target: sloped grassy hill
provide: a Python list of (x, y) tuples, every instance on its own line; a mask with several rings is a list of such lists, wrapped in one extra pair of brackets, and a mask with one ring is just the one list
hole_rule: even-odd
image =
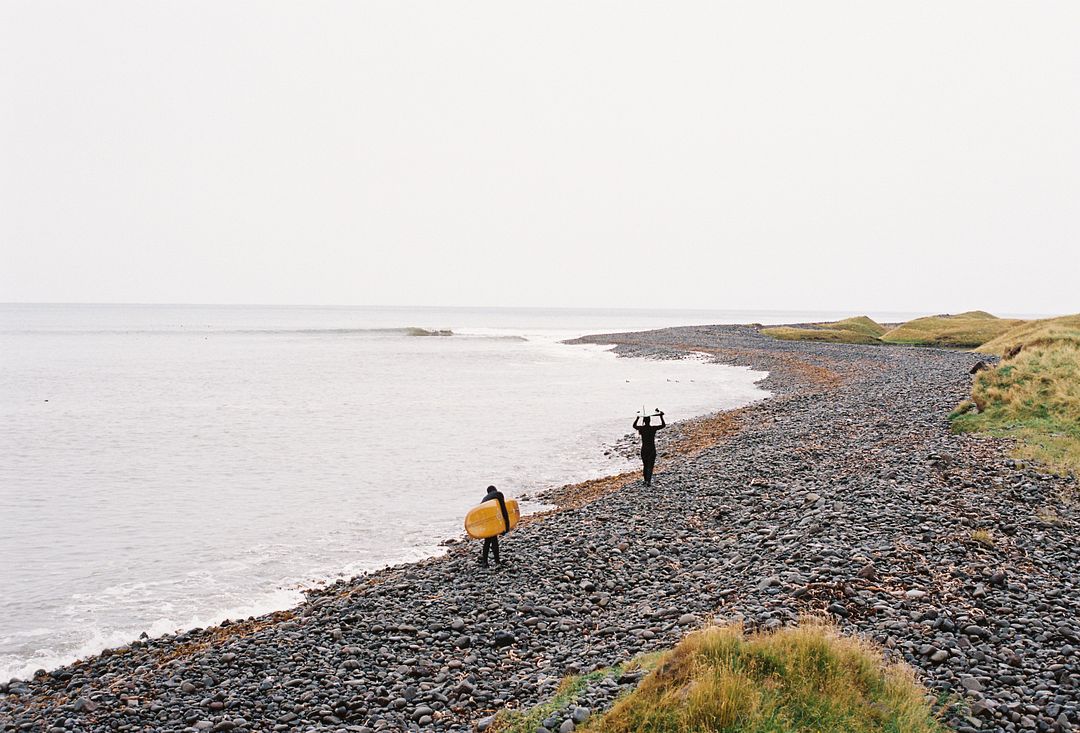
[(953, 315), (937, 315), (914, 319), (890, 330), (880, 337), (882, 342), (901, 345), (938, 346), (962, 348), (974, 348), (1005, 333), (1011, 329), (1024, 324), (1024, 321), (1015, 319), (1002, 319), (983, 311), (970, 311)]
[(885, 344), (963, 348), (974, 348), (1026, 322), (1015, 319), (1002, 319), (984, 311), (976, 310), (953, 315), (945, 314), (917, 318), (889, 329), (865, 316), (855, 317), (833, 322), (763, 328), (762, 333), (780, 339), (865, 344)]
[(866, 316), (858, 316), (834, 322), (817, 323), (799, 327), (782, 326), (762, 329), (764, 334), (783, 340), (802, 340), (847, 343), (878, 343), (879, 337), (883, 335), (887, 329)]
[(1080, 342), (1080, 314), (1054, 318), (1034, 320), (1015, 327), (979, 346), (976, 350), (981, 353), (994, 354), (1002, 356), (1015, 347), (1026, 347), (1038, 344), (1065, 341)]

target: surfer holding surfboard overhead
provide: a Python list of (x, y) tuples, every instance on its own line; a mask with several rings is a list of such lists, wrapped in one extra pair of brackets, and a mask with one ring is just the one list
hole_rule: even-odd
[[(666, 427), (664, 413), (657, 408), (651, 413), (646, 413), (644, 407), (636, 417), (633, 426), (636, 431), (640, 434), (642, 442), (640, 454), (643, 464), (643, 471), (644, 485), (648, 487), (651, 483), (656, 456), (655, 435), (657, 431)], [(651, 426), (651, 417), (660, 417), (660, 426)], [(642, 424), (638, 425), (641, 420)]]

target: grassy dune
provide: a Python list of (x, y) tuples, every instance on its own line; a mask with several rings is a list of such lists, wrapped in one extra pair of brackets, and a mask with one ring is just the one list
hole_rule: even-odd
[(1009, 355), (1016, 347), (1022, 350), (999, 363), (996, 368), (978, 373), (974, 381), (971, 400), (961, 405), (951, 416), (954, 429), (961, 431), (979, 431), (1017, 440), (1016, 452), (1020, 457), (1034, 459), (1059, 472), (1072, 471), (1080, 476), (1080, 315), (1028, 322), (1015, 328), (984, 344), (978, 351)]
[(962, 314), (929, 316), (909, 321), (885, 333), (881, 338), (882, 342), (901, 345), (938, 346), (961, 348), (974, 348), (1000, 336), (1011, 329), (1024, 324), (1024, 321), (1013, 319), (1001, 319), (983, 311), (969, 311)]
[(781, 326), (762, 329), (762, 333), (780, 339), (830, 342), (839, 343), (912, 345), (963, 348), (973, 348), (998, 337), (1026, 322), (1014, 319), (1002, 319), (984, 311), (971, 311), (953, 315), (946, 314), (918, 318), (891, 329), (887, 329), (864, 315), (839, 321), (797, 326)]
[(660, 659), (654, 670), (607, 714), (578, 729), (600, 733), (681, 733), (687, 731), (708, 731), (712, 733), (778, 733), (804, 731), (925, 733), (943, 731), (926, 702), (926, 691), (917, 684), (909, 667), (884, 663), (880, 652), (861, 641), (840, 635), (830, 627), (811, 623), (770, 633), (745, 634), (740, 627), (709, 628), (692, 634)]
[(1062, 341), (1080, 342), (1080, 314), (1055, 318), (1034, 320), (1011, 329), (991, 340), (984, 343), (975, 350), (981, 353), (994, 354), (1001, 356), (1017, 346), (1025, 347), (1043, 343)]
[(782, 326), (762, 329), (762, 333), (782, 340), (802, 340), (847, 343), (871, 344), (879, 342), (879, 337), (886, 332), (885, 328), (866, 316), (859, 316), (838, 321), (813, 324), (807, 327), (794, 327)]

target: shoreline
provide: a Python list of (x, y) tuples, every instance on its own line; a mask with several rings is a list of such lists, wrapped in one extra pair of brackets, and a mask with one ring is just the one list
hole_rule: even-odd
[[(414, 548), (398, 557), (349, 575), (333, 573), (321, 578), (307, 578), (292, 584), (283, 584), (267, 595), (278, 595), (285, 592), (298, 598), (281, 605), (243, 601), (233, 607), (248, 609), (253, 615), (219, 617), (216, 613), (201, 614), (203, 625), (193, 619), (194, 624), (156, 632), (150, 629), (131, 631), (129, 635), (110, 634), (111, 643), (84, 649), (82, 653), (57, 663), (37, 666), (32, 673), (30, 664), (26, 666), (27, 674), (14, 674), (10, 679), (26, 680), (42, 672), (49, 673), (101, 655), (112, 649), (127, 647), (133, 640), (169, 638), (196, 629), (216, 628), (222, 621), (232, 624), (293, 611), (304, 603), (310, 594), (338, 582), (351, 582), (371, 574), (438, 558), (446, 554), (447, 548), (472, 542), (462, 530), (453, 535), (433, 536), (423, 548)], [(548, 498), (566, 495), (568, 502), (577, 501), (569, 496), (588, 486), (604, 484), (630, 476), (633, 470), (604, 475), (546, 488), (518, 497), (541, 507), (522, 516), (523, 522), (545, 516), (564, 508), (560, 501)], [(695, 426), (704, 425), (742, 409), (738, 408), (707, 412), (669, 424), (668, 434), (679, 433), (679, 426)], [(697, 439), (693, 433), (667, 440), (668, 449), (683, 454), (692, 448), (690, 442)], [(604, 350), (614, 352), (615, 345), (601, 339), (593, 346), (604, 346)], [(616, 450), (604, 450), (617, 456), (630, 458), (637, 462), (636, 451), (632, 456)], [(613, 448), (626, 439), (637, 437), (628, 433), (608, 447)], [(757, 398), (754, 402), (769, 398), (769, 393), (758, 390), (766, 396)], [(569, 344), (588, 335), (559, 342)], [(9, 682), (9, 676), (2, 676), (0, 685)], [(681, 354), (676, 358), (687, 358), (690, 354)], [(662, 433), (657, 440), (666, 442)]]
[[(638, 653), (665, 648), (710, 616), (768, 628), (795, 622), (804, 611), (829, 613), (844, 629), (864, 633), (916, 667), (931, 690), (968, 700), (968, 711), (949, 709), (947, 720), (956, 728), (1023, 730), (1029, 720), (1047, 727), (1080, 724), (1077, 698), (1079, 629), (1067, 612), (1080, 607), (1075, 511), (1054, 496), (1071, 482), (1012, 462), (1002, 441), (948, 433), (944, 415), (964, 396), (975, 354), (937, 350), (767, 340), (751, 326), (702, 326), (584, 337), (573, 342), (614, 344), (618, 355), (667, 358), (690, 351), (709, 353), (717, 362), (769, 371), (758, 385), (773, 395), (746, 407), (678, 423), (683, 449), (661, 448), (656, 485), (648, 491), (626, 474), (548, 490), (562, 506), (524, 522), (503, 544), (509, 566), (489, 572), (475, 568), (475, 543), (450, 543), (446, 554), (327, 585), (290, 611), (130, 644), (49, 672), (12, 689), (0, 683), (1, 729), (122, 730), (157, 726), (171, 730), (465, 730), (503, 707), (522, 708), (545, 700), (563, 675), (626, 661)], [(991, 549), (970, 540), (971, 531), (985, 524), (999, 540)], [(601, 711), (620, 690), (589, 691), (588, 706)], [(1034, 507), (1053, 508), (1057, 522), (1037, 518)], [(1048, 671), (1062, 693), (1055, 695), (1043, 675)], [(1028, 618), (1027, 608), (1041, 606), (1039, 619)]]
[[(615, 413), (622, 395), (633, 397), (635, 387), (623, 378), (652, 380), (644, 389), (658, 394), (678, 390), (678, 413), (686, 418), (763, 396), (751, 382), (762, 376), (742, 369), (715, 369), (696, 358), (685, 363), (621, 361), (605, 346), (559, 344), (553, 335), (533, 335), (533, 344), (479, 347), (499, 354), (499, 364), (521, 365), (523, 382), (518, 382), (517, 365), (477, 378), (498, 388), (493, 394), (519, 393), (524, 388), (524, 405), (511, 405), (468, 429), (480, 455), (468, 457), (418, 436), (419, 443), (410, 446), (408, 420), (390, 421), (387, 429), (362, 425), (354, 433), (341, 429), (349, 408), (319, 405), (339, 429), (327, 425), (306, 429), (299, 402), (293, 412), (277, 416), (278, 433), (304, 436), (292, 449), (283, 446), (291, 460), (259, 453), (261, 430), (238, 439), (247, 457), (180, 434), (159, 459), (169, 463), (168, 480), (159, 486), (151, 481), (156, 468), (139, 473), (138, 456), (152, 447), (141, 438), (140, 420), (119, 431), (128, 449), (113, 456), (96, 440), (67, 439), (55, 393), (34, 424), (42, 437), (55, 430), (65, 439), (17, 440), (13, 448), (27, 445), (26, 468), (2, 494), (14, 500), (11, 531), (3, 544), (12, 558), (25, 557), (0, 576), (9, 577), (9, 612), (0, 625), (0, 682), (62, 667), (147, 634), (153, 637), (292, 608), (304, 600), (303, 590), (443, 553), (445, 539), (462, 539), (461, 518), (472, 503), (461, 466), (480, 466), (495, 482), (505, 481), (516, 496), (629, 469), (630, 463), (609, 450), (624, 421)], [(234, 517), (215, 540), (196, 511), (182, 511), (180, 520), (159, 509), (166, 501), (142, 505), (158, 488), (189, 482), (192, 507), (211, 507), (217, 515)], [(83, 480), (110, 490), (103, 505), (87, 508), (67, 481), (62, 469), (72, 451), (100, 457)], [(52, 574), (50, 561), (66, 546), (81, 551), (110, 547), (105, 559), (118, 571), (79, 578), (67, 564)], [(392, 510), (374, 495), (405, 491), (418, 512), (414, 526), (380, 526), (379, 517)], [(302, 479), (306, 459), (330, 446), (346, 448), (361, 439), (360, 449), (335, 454), (331, 461), (342, 473), (323, 482)], [(47, 520), (55, 500), (94, 510), (94, 530)], [(127, 516), (121, 498), (126, 491), (142, 513), (131, 539), (111, 538), (104, 524)], [(570, 399), (576, 418), (560, 437), (546, 435), (545, 419), (563, 408), (540, 394), (558, 395)], [(422, 348), (399, 379), (387, 375), (389, 388), (407, 383), (448, 341)], [(81, 402), (85, 422), (120, 412), (124, 399)], [(369, 486), (348, 487), (347, 475), (367, 465), (384, 475)], [(243, 459), (248, 470), (236, 480), (218, 473), (215, 462)], [(162, 420), (162, 430), (182, 430), (200, 421), (177, 413)], [(259, 496), (270, 497), (275, 509), (245, 506), (245, 495), (259, 483)], [(252, 430), (242, 416), (248, 409), (225, 413), (230, 430)], [(57, 537), (39, 542), (31, 527), (56, 526)], [(307, 504), (306, 518), (298, 527), (291, 518), (290, 504)], [(225, 390), (207, 389), (200, 405), (231, 397)], [(336, 496), (352, 507), (337, 516), (325, 514)], [(498, 408), (498, 396), (486, 400), (459, 392), (467, 402)], [(280, 396), (301, 395), (303, 383), (284, 383)], [(205, 489), (225, 480), (229, 488), (218, 498)], [(447, 426), (446, 409), (425, 427)], [(417, 497), (427, 496), (439, 502), (428, 509)], [(340, 333), (330, 333), (329, 343), (342, 344)], [(448, 347), (476, 354), (474, 345)], [(396, 398), (374, 395), (376, 406)], [(25, 599), (41, 599), (37, 611)], [(266, 545), (266, 555), (248, 548)], [(501, 424), (514, 435), (489, 427)]]

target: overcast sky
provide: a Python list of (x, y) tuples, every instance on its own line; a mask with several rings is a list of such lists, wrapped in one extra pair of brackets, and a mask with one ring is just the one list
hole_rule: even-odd
[(1, 0), (0, 5), (0, 301), (39, 301), (594, 306), (940, 311), (977, 308), (1016, 313), (1080, 312), (1080, 2), (550, 2), (222, 2), (58, 2)]

